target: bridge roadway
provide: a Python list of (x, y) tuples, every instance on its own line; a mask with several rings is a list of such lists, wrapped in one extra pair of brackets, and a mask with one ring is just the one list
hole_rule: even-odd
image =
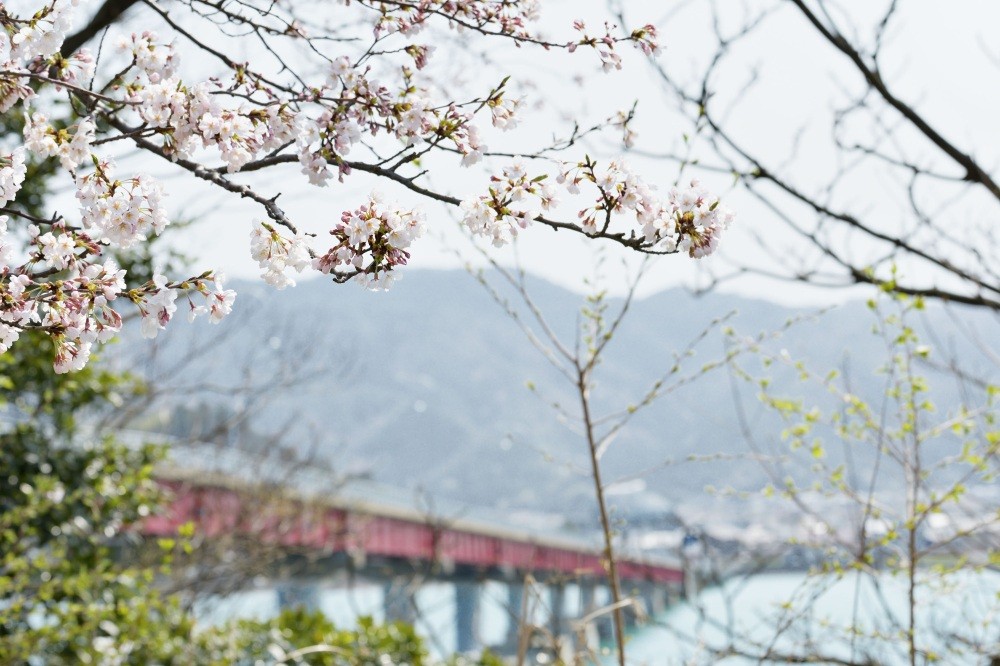
[[(149, 536), (175, 536), (179, 526), (192, 521), (200, 537), (245, 536), (312, 556), (345, 553), (358, 563), (373, 558), (436, 564), (446, 573), (458, 568), (475, 570), (481, 578), (509, 579), (514, 575), (533, 574), (536, 578), (560, 574), (571, 580), (586, 577), (599, 579), (605, 575), (600, 552), (592, 541), (564, 534), (550, 533), (463, 516), (447, 518), (402, 505), (338, 492), (326, 495), (297, 488), (286, 489), (276, 498), (262, 502), (260, 488), (225, 473), (183, 470), (175, 465), (159, 470), (157, 481), (171, 492), (168, 510), (145, 521), (141, 530)], [(683, 583), (683, 571), (677, 562), (624, 555), (618, 559), (619, 576), (624, 583), (651, 583), (671, 587)]]

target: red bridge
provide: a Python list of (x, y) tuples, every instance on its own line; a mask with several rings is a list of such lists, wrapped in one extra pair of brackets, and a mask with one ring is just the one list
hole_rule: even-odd
[[(462, 565), (486, 572), (529, 572), (535, 574), (563, 574), (570, 578), (605, 576), (598, 548), (583, 539), (536, 532), (462, 518), (446, 519), (422, 513), (414, 509), (355, 499), (266, 493), (262, 501), (261, 489), (224, 476), (194, 473), (186, 476), (176, 472), (161, 475), (160, 482), (173, 496), (166, 513), (146, 520), (142, 532), (154, 536), (175, 536), (180, 525), (194, 523), (197, 534), (208, 538), (239, 534), (300, 552), (319, 554), (345, 553), (359, 560), (372, 557), (441, 564), (447, 570)], [(679, 564), (624, 556), (617, 561), (621, 580), (681, 585), (684, 576)]]

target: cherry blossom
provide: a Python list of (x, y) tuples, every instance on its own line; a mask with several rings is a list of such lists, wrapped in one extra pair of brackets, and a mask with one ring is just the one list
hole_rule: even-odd
[(390, 285), (393, 278), (389, 275), (393, 268), (406, 264), (410, 256), (408, 249), (413, 241), (421, 236), (424, 230), (423, 215), (417, 211), (407, 210), (383, 200), (381, 194), (373, 193), (366, 204), (352, 211), (344, 211), (339, 222), (330, 232), (337, 242), (312, 261), (313, 268), (325, 274), (355, 275), (362, 285), (374, 290), (384, 290)]
[(0, 156), (0, 191), (0, 207), (5, 206), (15, 198), (16, 194), (23, 184), (26, 173), (25, 154), (24, 148), (17, 148), (7, 156)]
[(169, 286), (166, 277), (158, 274), (154, 276), (153, 281), (155, 288), (144, 300), (143, 305), (139, 307), (142, 314), (141, 325), (141, 334), (147, 338), (155, 338), (160, 330), (164, 329), (176, 311), (176, 305), (177, 291)]
[(251, 255), (263, 270), (262, 277), (266, 282), (279, 289), (295, 285), (295, 281), (285, 273), (288, 268), (300, 273), (312, 262), (304, 240), (300, 235), (289, 239), (284, 237), (270, 224), (258, 221), (254, 223), (251, 233)]
[(24, 148), (38, 155), (49, 157), (58, 157), (63, 168), (69, 171), (74, 171), (78, 165), (90, 157), (90, 144), (94, 141), (96, 127), (91, 119), (85, 118), (79, 121), (72, 132), (66, 129), (58, 130), (48, 124), (48, 118), (42, 113), (32, 113), (25, 111)]
[(114, 177), (115, 167), (111, 162), (97, 162), (95, 172), (77, 177), (77, 198), (80, 204), (81, 222), (94, 236), (120, 248), (127, 248), (138, 242), (146, 240), (148, 234), (160, 234), (169, 223), (162, 205), (164, 194), (161, 185), (147, 176), (138, 175), (123, 181)]
[(516, 115), (524, 101), (520, 99), (513, 99), (505, 97), (489, 101), (492, 115), (492, 122), (494, 126), (505, 131), (513, 129), (517, 126), (517, 119)]
[(693, 259), (710, 255), (717, 248), (720, 236), (731, 224), (736, 215), (695, 180), (684, 191), (673, 187), (665, 200), (623, 161), (612, 161), (602, 168), (588, 160), (574, 165), (567, 165), (557, 178), (570, 193), (579, 193), (581, 184), (592, 184), (600, 192), (592, 206), (580, 211), (581, 227), (591, 235), (605, 233), (623, 216), (633, 216), (638, 230), (633, 229), (625, 234), (628, 239), (640, 239), (645, 246), (661, 253), (687, 252)]

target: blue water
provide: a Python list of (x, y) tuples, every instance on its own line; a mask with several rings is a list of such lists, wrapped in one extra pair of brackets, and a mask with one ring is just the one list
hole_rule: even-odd
[[(703, 591), (693, 604), (679, 604), (632, 633), (627, 644), (627, 660), (636, 666), (663, 666), (705, 664), (736, 666), (785, 663), (781, 658), (764, 659), (735, 656), (719, 657), (718, 650), (729, 647), (755, 656), (790, 654), (821, 654), (841, 658), (869, 656), (884, 666), (909, 663), (900, 648), (907, 617), (906, 588), (902, 579), (884, 575), (875, 580), (865, 576), (811, 577), (800, 573), (758, 574)], [(986, 664), (989, 660), (964, 647), (966, 643), (994, 646), (995, 654), (1000, 654), (1000, 572), (960, 573), (943, 580), (938, 576), (925, 576), (918, 602), (918, 647), (938, 653), (940, 664), (959, 666)], [(450, 584), (428, 583), (415, 593), (419, 611), (417, 628), (436, 657), (455, 652), (455, 589)], [(383, 621), (383, 587), (379, 584), (359, 582), (321, 589), (318, 606), (339, 626), (351, 627), (358, 616), (369, 615)], [(264, 588), (201, 603), (197, 608), (205, 622), (216, 623), (235, 617), (273, 617), (279, 610), (276, 590)], [(481, 586), (477, 640), (482, 645), (502, 644), (513, 621), (506, 585), (486, 582)], [(546, 589), (530, 596), (529, 611), (533, 624), (547, 625), (550, 598)], [(563, 598), (564, 612), (571, 617), (580, 614), (580, 590), (568, 585)], [(607, 602), (606, 595), (598, 591), (597, 603)], [(848, 629), (853, 626), (863, 628), (854, 637)]]
[[(780, 658), (759, 659), (768, 653), (798, 655), (819, 654), (862, 661), (865, 655), (886, 666), (910, 662), (902, 650), (908, 618), (907, 588), (903, 579), (885, 574), (877, 578), (852, 574), (844, 577), (810, 577), (795, 573), (758, 575), (704, 591), (694, 604), (679, 605), (656, 619), (655, 625), (639, 630), (628, 643), (627, 655), (631, 664), (651, 666), (682, 664), (724, 664), (728, 666), (787, 663)], [(938, 663), (957, 666), (989, 663), (986, 657), (969, 648), (967, 643), (991, 646), (990, 654), (1000, 654), (1000, 573), (988, 571), (954, 574), (943, 580), (937, 575), (921, 574), (923, 584), (917, 597), (917, 648), (937, 652)], [(717, 650), (729, 647), (758, 657), (723, 656)], [(850, 627), (859, 627), (861, 631), (852, 634)]]

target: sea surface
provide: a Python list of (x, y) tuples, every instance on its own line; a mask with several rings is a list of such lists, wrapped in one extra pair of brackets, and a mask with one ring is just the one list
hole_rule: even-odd
[[(850, 574), (843, 577), (807, 575), (798, 572), (762, 574), (731, 580), (719, 587), (705, 589), (692, 601), (678, 604), (630, 632), (627, 647), (628, 662), (637, 666), (787, 664), (786, 656), (823, 656), (861, 661), (867, 656), (884, 666), (910, 663), (905, 651), (908, 616), (908, 594), (905, 578), (885, 574), (875, 578)], [(916, 601), (917, 645), (924, 653), (917, 663), (927, 663), (927, 652), (935, 654), (938, 663), (957, 666), (989, 664), (988, 658), (971, 646), (989, 646), (987, 653), (1000, 655), (1000, 572), (964, 572), (946, 577), (922, 572)], [(455, 591), (451, 584), (433, 583), (422, 585), (415, 595), (419, 612), (417, 627), (435, 656), (450, 655), (456, 650)], [(367, 615), (384, 621), (384, 586), (359, 580), (351, 584), (323, 588), (318, 596), (318, 607), (338, 626), (352, 626), (358, 616)], [(487, 582), (481, 588), (476, 637), (481, 645), (502, 645), (516, 619), (506, 584)], [(268, 618), (279, 613), (278, 593), (271, 587), (202, 602), (198, 609), (205, 622), (216, 623), (235, 617)], [(529, 596), (529, 614), (535, 624), (548, 626), (549, 590), (541, 589)], [(580, 589), (567, 585), (563, 602), (566, 615), (580, 615)], [(604, 603), (608, 598), (598, 590), (597, 603)], [(605, 664), (616, 662), (605, 650)]]
[[(678, 605), (655, 619), (655, 624), (634, 633), (626, 651), (631, 663), (658, 666), (681, 664), (724, 664), (728, 666), (789, 663), (780, 656), (822, 655), (864, 663), (866, 657), (883, 666), (911, 663), (905, 650), (908, 618), (908, 587), (903, 577), (884, 574), (875, 578), (851, 573), (843, 577), (806, 575), (799, 573), (760, 574), (703, 591), (693, 603)], [(990, 646), (987, 653), (1000, 656), (1000, 572), (989, 571), (956, 573), (944, 578), (934, 573), (919, 573), (916, 598), (916, 647), (926, 652), (916, 663), (928, 663), (926, 651), (934, 652), (938, 663), (953, 666), (988, 664), (990, 659), (971, 648), (975, 645)], [(729, 648), (746, 656), (722, 656)]]

